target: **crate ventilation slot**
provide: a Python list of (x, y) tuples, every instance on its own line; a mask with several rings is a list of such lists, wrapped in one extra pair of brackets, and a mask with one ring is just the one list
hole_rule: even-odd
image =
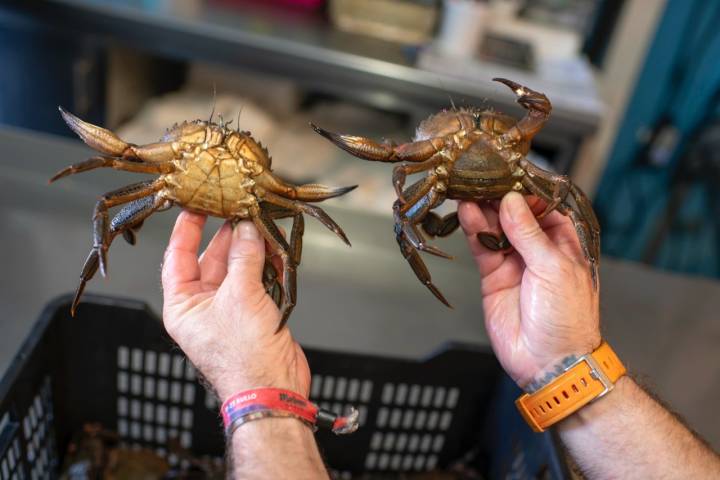
[[(58, 468), (58, 460), (53, 428), (53, 415), (52, 390), (50, 378), (46, 376), (26, 411), (19, 413), (23, 415), (14, 433), (0, 459), (0, 480), (18, 480), (26, 478), (23, 471), (23, 454), (29, 468), (29, 476), (31, 480), (50, 478)], [(0, 412), (0, 432), (12, 431), (14, 423), (10, 414), (6, 412)]]
[(310, 397), (312, 401), (322, 408), (336, 413), (345, 414), (352, 406), (359, 411), (359, 424), (361, 428), (367, 423), (368, 405), (371, 399), (374, 383), (369, 379), (350, 378), (328, 375), (315, 374), (312, 378)]
[[(118, 391), (117, 406), (118, 422), (117, 429), (122, 438), (134, 446), (144, 445), (154, 447), (160, 454), (165, 455), (168, 440), (177, 437), (184, 448), (192, 448), (193, 406), (197, 395), (196, 373), (191, 364), (181, 355), (119, 346), (117, 353), (117, 364), (118, 368), (117, 387)], [(168, 459), (174, 463), (172, 454)]]
[(20, 441), (18, 437), (18, 424), (12, 420), (9, 413), (0, 414), (0, 442), (5, 451), (0, 451), (0, 480), (13, 480), (22, 478), (21, 463)]

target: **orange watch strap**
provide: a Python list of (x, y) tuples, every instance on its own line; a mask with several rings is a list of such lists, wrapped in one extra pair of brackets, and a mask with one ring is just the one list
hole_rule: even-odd
[(516, 400), (516, 404), (522, 416), (535, 432), (541, 432), (580, 409), (585, 405), (609, 392), (613, 388), (616, 381), (626, 373), (626, 369), (610, 346), (604, 341), (594, 352), (583, 356), (550, 383), (532, 394), (524, 394)]

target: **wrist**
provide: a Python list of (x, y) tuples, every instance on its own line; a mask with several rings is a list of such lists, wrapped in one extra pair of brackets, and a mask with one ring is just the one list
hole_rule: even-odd
[(262, 388), (275, 388), (287, 390), (303, 395), (305, 394), (297, 383), (289, 380), (285, 380), (278, 377), (273, 379), (257, 377), (250, 377), (238, 375), (212, 384), (217, 394), (221, 404), (237, 393), (253, 389)]
[(517, 383), (526, 393), (534, 393), (550, 383), (562, 374), (565, 370), (576, 362), (581, 356), (591, 352), (587, 351), (580, 353), (579, 351), (576, 353), (570, 353), (560, 356), (549, 362), (545, 366), (540, 368), (526, 381)]
[(591, 403), (612, 392), (616, 383), (625, 375), (626, 369), (613, 350), (606, 342), (602, 342), (600, 346), (592, 352), (581, 357), (546, 385), (535, 392), (522, 394), (516, 401), (516, 405), (525, 419), (534, 431), (541, 432), (563, 420), (582, 409)]
[(517, 382), (519, 387), (528, 393), (534, 393), (550, 383), (565, 372), (565, 370), (575, 363), (584, 355), (590, 354), (598, 348), (602, 342), (599, 332), (596, 336), (583, 342), (579, 342), (575, 345), (571, 346), (556, 354), (549, 360), (545, 360), (535, 371), (530, 373), (526, 379), (522, 379)]
[(613, 390), (602, 397), (580, 409), (557, 424), (559, 431), (572, 430), (580, 428), (591, 428), (594, 424), (604, 422), (606, 417), (611, 416), (616, 416), (618, 411), (618, 405), (626, 402), (627, 398), (632, 392), (636, 385), (630, 376), (624, 375), (615, 382)]
[(268, 417), (261, 420), (246, 423), (242, 427), (234, 432), (231, 440), (233, 444), (240, 443), (249, 443), (256, 444), (256, 442), (271, 439), (279, 435), (288, 438), (290, 442), (304, 441), (309, 438), (314, 444), (314, 433), (311, 427), (298, 418), (294, 417)]
[(234, 433), (230, 441), (236, 478), (252, 477), (257, 478), (327, 478), (327, 474), (311, 428), (296, 418), (287, 417), (283, 418), (267, 418), (260, 421), (250, 422)]

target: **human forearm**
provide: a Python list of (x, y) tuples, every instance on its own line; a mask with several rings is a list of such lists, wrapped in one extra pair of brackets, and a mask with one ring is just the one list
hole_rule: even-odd
[[(588, 251), (578, 243), (578, 225), (556, 211), (539, 220), (535, 217), (545, 211), (546, 203), (539, 199), (529, 200), (532, 208), (518, 194), (508, 193), (502, 201), (498, 212), (491, 206), (464, 202), (459, 206), (458, 214), (472, 253), (482, 277), (483, 304), (488, 335), (502, 366), (526, 392), (533, 393), (554, 380), (576, 359), (597, 349), (601, 338), (599, 326), (599, 285), (587, 270)], [(628, 377), (621, 377), (612, 392), (574, 413), (556, 425), (571, 454), (589, 478), (720, 478), (720, 459), (666, 410), (649, 396)], [(478, 233), (504, 231), (514, 251), (499, 251), (489, 248), (478, 239)]]
[[(178, 218), (166, 252), (162, 275), (164, 297), (163, 320), (166, 329), (223, 402), (236, 393), (263, 386), (286, 389), (307, 398), (310, 387), (310, 370), (301, 348), (294, 340), (288, 328), (277, 329), (282, 314), (267, 293), (262, 280), (266, 256), (264, 240), (252, 222), (242, 221), (233, 230), (228, 222), (215, 235), (202, 255), (198, 256), (205, 217), (185, 211)], [(229, 469), (235, 472), (228, 478), (328, 478), (311, 429), (294, 418), (263, 418), (240, 426), (233, 434), (227, 448)]]
[(325, 468), (312, 431), (295, 418), (267, 418), (249, 422), (239, 427), (232, 436), (231, 446), (228, 450), (232, 456), (233, 474), (230, 478), (239, 479), (263, 479), (270, 478), (315, 479), (329, 478)]
[(625, 478), (720, 478), (720, 458), (670, 413), (649, 396), (630, 377), (624, 376), (616, 384), (615, 389), (604, 397), (588, 405), (558, 424), (558, 431), (573, 458), (589, 479)]

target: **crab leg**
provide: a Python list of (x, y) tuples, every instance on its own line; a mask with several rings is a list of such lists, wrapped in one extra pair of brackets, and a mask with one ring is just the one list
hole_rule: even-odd
[(552, 194), (545, 193), (547, 205), (544, 211), (537, 218), (543, 218), (557, 207), (567, 196), (571, 192), (572, 181), (566, 176), (547, 171), (533, 164), (525, 159), (521, 159), (519, 165), (526, 171), (525, 179), (527, 183), (534, 185), (538, 191), (542, 191), (533, 180), (537, 177), (548, 184), (552, 186)]
[(600, 225), (595, 213), (587, 196), (580, 188), (571, 183), (570, 190), (578, 210), (570, 209), (569, 215), (573, 222), (586, 258), (589, 260), (593, 269), (593, 280), (597, 287), (598, 267), (600, 256)]
[[(304, 218), (301, 212), (306, 211), (317, 218), (325, 225), (336, 233), (347, 243), (347, 239), (342, 231), (325, 212), (318, 208), (305, 205), (307, 210), (297, 205), (304, 205), (287, 199), (298, 199), (308, 201), (319, 201), (339, 196), (352, 190), (357, 186), (333, 188), (318, 184), (309, 184), (297, 186), (288, 183), (267, 171), (255, 178), (258, 185), (266, 189), (265, 198), (262, 209), (269, 219), (276, 219), (293, 217), (293, 224), (290, 237), (290, 256), (296, 268), (300, 264), (302, 252), (302, 237), (304, 230)], [(277, 278), (284, 273), (277, 270), (268, 256), (266, 260), (263, 273), (263, 282), (267, 292), (272, 297), (278, 308), (282, 308), (282, 293)]]
[(508, 252), (512, 250), (512, 246), (508, 239), (504, 233), (497, 234), (493, 232), (483, 231), (476, 234), (478, 241), (486, 248), (493, 251), (497, 251)]
[(316, 202), (340, 196), (357, 188), (357, 185), (345, 187), (330, 187), (319, 184), (292, 185), (267, 170), (255, 177), (255, 181), (264, 188), (276, 194), (287, 198), (311, 202)]
[[(567, 186), (558, 189), (557, 176), (534, 166), (539, 171), (535, 173), (537, 179), (526, 174), (522, 179), (523, 185), (532, 193), (546, 201), (549, 207), (553, 204), (553, 208), (570, 218), (576, 231), (584, 256), (590, 265), (593, 284), (597, 289), (598, 283), (598, 269), (600, 254), (600, 230), (599, 223), (588, 198), (582, 191), (568, 180)], [(565, 201), (569, 193), (564, 189), (567, 188), (572, 196), (577, 208), (574, 208)], [(546, 208), (541, 216), (548, 212), (551, 208)], [(548, 190), (552, 184), (552, 193)], [(543, 181), (548, 185), (542, 185)], [(559, 192), (563, 196), (558, 196)]]
[(396, 232), (396, 240), (405, 259), (409, 263), (417, 278), (433, 293), (435, 297), (448, 307), (453, 308), (438, 288), (434, 284), (428, 269), (418, 252), (418, 249), (412, 244), (405, 231), (412, 229), (405, 228), (401, 225), (396, 224), (395, 230)]
[[(110, 223), (110, 228), (107, 248), (118, 234), (123, 234), (124, 237), (126, 232), (138, 227), (149, 216), (154, 212), (166, 206), (167, 200), (157, 195), (153, 195), (138, 199), (128, 204), (119, 212), (115, 215)], [(97, 271), (100, 264), (100, 258), (99, 249), (93, 246), (83, 266), (80, 277), (80, 282), (71, 306), (71, 315), (74, 316), (81, 297), (84, 291), (87, 282), (91, 280)]]
[[(293, 217), (293, 221), (290, 238), (290, 256), (295, 266), (299, 266), (301, 262), (302, 250), (302, 238), (304, 231), (304, 219), (303, 215), (284, 208), (265, 203), (262, 207), (269, 218), (274, 219)], [(263, 276), (265, 288), (276, 304), (280, 309), (282, 299), (281, 295), (282, 293), (281, 286), (276, 279), (283, 274), (275, 266), (271, 259), (272, 255), (271, 251), (267, 257), (264, 269)]]
[[(153, 196), (151, 197), (144, 197), (125, 206), (111, 219), (110, 230), (111, 234), (116, 235), (114, 232), (116, 228), (115, 224), (125, 218), (140, 204), (156, 197)], [(137, 233), (143, 225), (144, 217), (131, 224), (121, 230), (123, 238), (131, 245), (135, 245)], [(161, 203), (159, 207), (153, 209), (150, 213), (164, 211), (170, 209), (173, 205), (172, 201), (166, 200), (164, 204)]]
[(258, 209), (257, 213), (252, 215), (252, 219), (261, 234), (275, 252), (281, 257), (283, 264), (283, 294), (280, 308), (281, 320), (279, 325), (277, 331), (281, 330), (285, 324), (296, 303), (296, 295), (297, 291), (296, 278), (296, 267), (290, 254), (290, 247), (277, 226), (271, 218), (263, 210)]
[(364, 137), (337, 134), (323, 129), (311, 123), (311, 127), (318, 133), (342, 149), (353, 155), (366, 160), (395, 163), (404, 161), (415, 162), (422, 162), (430, 158), (443, 148), (445, 143), (442, 138), (435, 138), (402, 144), (397, 146), (391, 142), (379, 143)]
[(140, 146), (125, 142), (112, 132), (104, 128), (86, 122), (60, 107), (58, 108), (64, 121), (87, 145), (96, 150), (107, 155), (146, 162), (165, 162), (173, 160), (175, 156), (171, 143), (156, 143)]
[(441, 217), (437, 214), (433, 212), (428, 212), (422, 221), (422, 228), (430, 237), (446, 237), (453, 233), (460, 225), (457, 212), (453, 212)]
[(551, 101), (543, 94), (510, 80), (502, 78), (493, 78), (493, 80), (504, 84), (510, 88), (517, 96), (517, 102), (528, 111), (525, 117), (524, 117), (502, 135), (503, 142), (507, 144), (515, 144), (525, 141), (529, 142), (542, 128), (549, 116), (552, 108)]
[(402, 203), (398, 208), (398, 213), (404, 215), (409, 211), (418, 208), (418, 203), (426, 194), (432, 190), (436, 183), (437, 179), (433, 176), (427, 176), (407, 189), (410, 195), (408, 199), (402, 198), (397, 199)]
[(442, 156), (437, 158), (432, 158), (423, 162), (415, 164), (404, 164), (394, 167), (393, 172), (393, 183), (397, 197), (403, 202), (405, 202), (403, 195), (403, 188), (404, 188), (407, 175), (417, 173), (434, 168), (443, 160)]
[(584, 255), (586, 259), (590, 264), (593, 285), (597, 290), (598, 284), (599, 253), (600, 243), (599, 234), (596, 234), (589, 225), (586, 217), (568, 206), (565, 214), (569, 216), (574, 226)]
[(264, 265), (262, 277), (263, 285), (267, 293), (276, 305), (278, 309), (281, 308), (282, 296), (282, 287), (278, 281), (278, 277), (279, 275), (278, 270), (270, 259), (270, 257), (267, 257)]
[(332, 231), (349, 246), (351, 245), (347, 237), (343, 231), (325, 211), (316, 206), (297, 201), (290, 200), (268, 191), (263, 194), (263, 200), (278, 206), (286, 208), (298, 213), (305, 213), (312, 216), (318, 220), (330, 230)]
[(51, 183), (61, 178), (71, 175), (103, 167), (109, 167), (118, 170), (141, 173), (151, 173), (158, 174), (169, 173), (173, 171), (174, 165), (169, 162), (164, 162), (155, 164), (149, 163), (144, 163), (122, 159), (104, 156), (96, 156), (85, 161), (74, 164), (67, 167), (55, 174), (49, 181)]
[(432, 190), (417, 201), (407, 215), (401, 212), (399, 206), (399, 201), (396, 201), (393, 209), (395, 214), (396, 232), (399, 230), (413, 247), (421, 251), (432, 254), (441, 258), (452, 259), (453, 257), (434, 246), (427, 244), (425, 239), (417, 229), (417, 225), (428, 211), (442, 201), (440, 194), (436, 190)]
[[(396, 239), (403, 255), (410, 265), (419, 280), (443, 303), (449, 307), (452, 307), (439, 290), (433, 283), (429, 272), (418, 251), (422, 251), (446, 258), (451, 258), (450, 256), (435, 247), (426, 244), (416, 225), (421, 221), (428, 212), (443, 200), (443, 196), (435, 190), (431, 190), (415, 202), (412, 209), (406, 214), (400, 213), (401, 204), (399, 200), (395, 202), (393, 209), (395, 213), (395, 227)], [(421, 185), (422, 180), (408, 187), (408, 191), (414, 194)]]
[(148, 196), (164, 188), (165, 184), (163, 180), (158, 179), (156, 180), (139, 182), (105, 194), (99, 199), (95, 206), (93, 218), (93, 249), (98, 249), (100, 271), (103, 276), (107, 275), (106, 260), (106, 256), (110, 241), (108, 223), (108, 209), (114, 206), (132, 201), (142, 197)]
[(406, 260), (410, 265), (416, 276), (434, 295), (439, 300), (448, 307), (452, 308), (452, 306), (447, 300), (439, 289), (433, 284), (431, 276), (427, 267), (416, 249), (399, 234), (396, 238), (400, 248), (401, 252)]
[(571, 183), (570, 186), (570, 192), (577, 205), (579, 212), (588, 223), (592, 236), (597, 238), (595, 253), (595, 258), (599, 258), (599, 253), (600, 245), (599, 241), (600, 231), (600, 225), (591, 203), (586, 194), (577, 186)]
[(302, 239), (304, 232), (304, 218), (302, 214), (286, 208), (277, 206), (270, 203), (265, 203), (263, 208), (268, 217), (274, 220), (293, 217), (293, 221), (290, 238), (290, 254), (296, 266), (300, 264), (302, 255)]

